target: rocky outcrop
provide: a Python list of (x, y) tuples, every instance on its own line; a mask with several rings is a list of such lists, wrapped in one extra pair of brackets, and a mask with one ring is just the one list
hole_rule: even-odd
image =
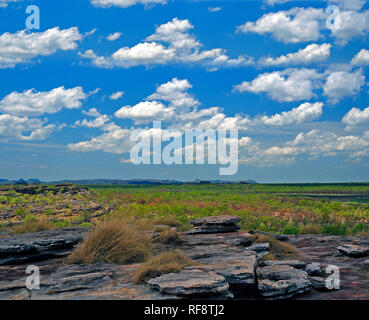
[(262, 267), (257, 268), (258, 284), (260, 295), (266, 299), (283, 299), (290, 298), (298, 294), (304, 293), (310, 290), (311, 286), (308, 275), (305, 271), (286, 265), (274, 265), (270, 266)]
[[(360, 243), (360, 247), (369, 247), (369, 237), (348, 237), (313, 235), (303, 235), (289, 236), (289, 244), (297, 248), (298, 254), (293, 260), (283, 260), (263, 261), (257, 258), (268, 249), (269, 243), (254, 243), (255, 237), (247, 233), (238, 232), (211, 234), (194, 234), (180, 233), (184, 241), (178, 246), (155, 243), (156, 254), (174, 248), (182, 250), (185, 254), (198, 263), (195, 267), (187, 268), (179, 274), (166, 275), (150, 280), (153, 285), (138, 285), (133, 282), (139, 264), (125, 266), (106, 264), (82, 265), (64, 265), (64, 259), (58, 258), (73, 249), (64, 247), (70, 243), (73, 247), (83, 236), (86, 229), (61, 229), (28, 235), (18, 235), (0, 240), (3, 254), (0, 259), (5, 259), (5, 247), (16, 259), (17, 265), (8, 265), (0, 266), (0, 299), (139, 299), (228, 298), (233, 294), (236, 299), (312, 299), (316, 300), (341, 299), (369, 299), (368, 286), (369, 286), (368, 269), (364, 264), (365, 258), (351, 259), (345, 255), (336, 253), (336, 248), (343, 243), (353, 244)], [(40, 289), (28, 291), (25, 286), (27, 264), (20, 264), (26, 260), (21, 259), (23, 254), (30, 261), (40, 260), (32, 263), (40, 267)], [(330, 290), (328, 278), (331, 274), (325, 273), (328, 265), (338, 266), (341, 285), (339, 290)], [(28, 246), (36, 245), (40, 248), (29, 251), (21, 249)], [(198, 291), (197, 284), (210, 279), (214, 282), (206, 282)], [(46, 255), (52, 252), (51, 259)], [(38, 257), (39, 252), (45, 255)], [(189, 274), (192, 269), (197, 271)]]
[(337, 247), (337, 249), (339, 252), (348, 256), (356, 258), (369, 256), (369, 247), (365, 247), (348, 243), (344, 243), (346, 244), (341, 244), (341, 245)]
[(167, 299), (171, 297), (152, 290), (148, 286), (135, 284), (132, 280), (134, 278), (137, 265), (122, 266), (109, 264), (99, 263), (91, 265), (66, 265), (54, 260), (44, 264), (37, 264), (40, 269), (40, 285), (39, 289), (30, 290), (26, 288), (26, 281), (25, 266), (4, 267), (0, 267), (0, 299), (27, 299), (36, 300), (85, 299), (126, 299), (139, 299), (143, 300), (148, 299)]
[(237, 216), (222, 215), (224, 216), (217, 216), (207, 217), (196, 219), (190, 220), (190, 224), (194, 225), (194, 228), (188, 233), (194, 234), (199, 233), (203, 233), (207, 234), (212, 233), (221, 233), (234, 232), (239, 230), (241, 228), (237, 224), (241, 219)]
[(229, 291), (229, 286), (224, 277), (211, 271), (205, 271), (191, 266), (176, 274), (174, 273), (162, 275), (162, 276), (149, 280), (150, 287), (161, 292), (162, 294), (166, 294), (183, 297), (213, 297), (232, 298), (233, 296)]
[(225, 254), (214, 256), (209, 258), (199, 259), (197, 261), (202, 264), (204, 269), (212, 271), (219, 275), (222, 275), (226, 280), (232, 290), (240, 291), (247, 290), (251, 290), (256, 288), (256, 282), (255, 271), (257, 263), (255, 252), (239, 252), (241, 253)]
[(65, 256), (70, 253), (74, 246), (82, 240), (87, 231), (85, 228), (67, 228), (65, 229), (59, 229), (51, 231), (45, 231), (34, 233), (30, 233), (11, 236), (0, 239), (0, 265), (11, 265), (20, 264)]

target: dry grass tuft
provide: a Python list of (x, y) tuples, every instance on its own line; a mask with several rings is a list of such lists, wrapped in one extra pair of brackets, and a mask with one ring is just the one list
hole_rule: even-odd
[(314, 225), (310, 224), (309, 225), (303, 226), (300, 231), (300, 234), (319, 234), (321, 233), (318, 227)]
[(137, 270), (135, 280), (136, 283), (140, 283), (147, 282), (149, 279), (160, 276), (160, 275), (170, 273), (177, 273), (183, 270), (184, 267), (198, 264), (183, 254), (183, 252), (178, 250), (163, 253), (151, 259), (144, 264)]
[(73, 264), (86, 263), (90, 264), (99, 262), (125, 264), (143, 262), (151, 256), (152, 247), (150, 235), (137, 231), (136, 227), (131, 220), (115, 218), (107, 221), (101, 222), (72, 253), (67, 259), (67, 262)]
[(161, 243), (168, 244), (180, 244), (184, 241), (182, 239), (178, 234), (178, 233), (171, 229), (166, 229), (162, 231), (156, 240), (157, 241)]
[(291, 245), (280, 241), (271, 236), (259, 234), (257, 234), (256, 237), (255, 242), (260, 243), (265, 242), (269, 242), (270, 246), (270, 253), (262, 259), (265, 260), (272, 260), (282, 258), (288, 256), (296, 256), (297, 254), (295, 248)]

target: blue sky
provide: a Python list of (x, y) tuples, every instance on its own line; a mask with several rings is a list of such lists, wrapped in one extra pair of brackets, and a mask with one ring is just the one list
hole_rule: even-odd
[[(363, 0), (301, 1), (278, 0), (246, 1), (109, 0), (20, 1), (0, 0), (0, 146), (2, 153), (0, 160), (0, 178), (38, 178), (46, 180), (92, 178), (146, 178), (187, 180), (200, 179), (254, 179), (261, 182), (312, 182), (369, 181), (369, 102), (368, 95), (369, 39), (369, 5)], [(134, 165), (127, 162), (131, 145), (129, 135), (134, 128), (151, 128), (153, 120), (162, 120), (164, 129), (199, 129), (238, 128), (240, 141), (239, 169), (236, 175), (228, 177), (219, 176), (219, 165)], [(26, 30), (26, 6), (33, 4), (40, 8), (40, 30)]]

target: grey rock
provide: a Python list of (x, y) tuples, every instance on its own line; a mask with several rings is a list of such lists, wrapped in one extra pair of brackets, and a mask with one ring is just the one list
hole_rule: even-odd
[[(88, 265), (68, 265), (58, 264), (54, 265), (52, 261), (40, 266), (40, 289), (26, 290), (26, 281), (25, 266), (19, 266), (15, 267), (5, 275), (8, 279), (4, 279), (4, 273), (0, 283), (0, 299), (13, 299), (50, 300), (70, 299), (75, 300), (87, 299), (91, 300), (102, 299), (123, 299), (127, 300), (134, 299), (168, 299), (168, 296), (164, 296), (158, 292), (152, 291), (147, 285), (138, 285), (132, 282), (138, 265), (121, 266), (117, 265), (100, 263)], [(17, 268), (24, 272), (13, 280), (13, 275)]]
[(319, 276), (323, 275), (323, 269), (320, 263), (311, 263), (307, 265), (306, 264), (305, 270), (308, 274), (310, 276)]
[(34, 261), (39, 261), (64, 256), (69, 254), (75, 245), (79, 243), (83, 238), (87, 231), (85, 228), (66, 228), (56, 230), (14, 235), (1, 239), (0, 240), (0, 265), (22, 264)]
[(254, 230), (250, 230), (249, 233), (252, 234), (260, 234), (269, 236), (274, 238), (280, 241), (287, 241), (289, 240), (289, 236), (282, 234), (278, 234), (267, 232), (260, 231)]
[(342, 244), (336, 248), (341, 253), (348, 256), (356, 258), (360, 257), (364, 257), (369, 255), (369, 247), (365, 247), (348, 243), (344, 243), (346, 244)]
[(224, 215), (220, 215), (222, 216), (215, 216), (205, 217), (197, 219), (192, 219), (189, 223), (195, 226), (212, 225), (234, 225), (240, 221), (241, 219), (240, 217), (236, 216)]
[(270, 248), (270, 247), (269, 243), (265, 242), (267, 243), (255, 243), (246, 249), (248, 250), (256, 252), (256, 256), (258, 260), (262, 259), (265, 255), (269, 254)]
[(297, 269), (287, 265), (273, 265), (271, 266), (257, 268), (258, 286), (259, 291), (262, 297), (266, 299), (287, 299), (299, 294), (305, 293), (310, 290), (311, 286), (307, 273), (303, 270)]
[(191, 220), (190, 223), (195, 226), (195, 227), (187, 233), (191, 234), (212, 233), (223, 233), (234, 232), (240, 230), (240, 227), (236, 225), (241, 219), (237, 216), (223, 215), (221, 216), (217, 216), (205, 217)]
[(156, 278), (152, 279), (148, 282), (152, 289), (159, 290), (162, 294), (166, 294), (184, 297), (208, 297), (219, 296), (229, 298), (233, 296), (229, 291), (229, 286), (224, 277), (213, 272), (201, 270), (196, 268), (185, 268), (184, 270), (176, 274), (174, 273), (166, 274)]
[(232, 226), (233, 225), (213, 225), (209, 226), (199, 226), (195, 227), (189, 231), (187, 232), (190, 234), (198, 234), (209, 233), (207, 234), (216, 233), (226, 233), (235, 232), (241, 229), (240, 228), (240, 227), (236, 225)]
[(365, 260), (363, 263), (364, 265), (369, 266), (369, 260)]
[(260, 252), (269, 251), (270, 249), (270, 245), (267, 241), (266, 243), (255, 243), (248, 248), (248, 249), (256, 252)]
[(201, 269), (214, 272), (218, 274), (223, 276), (232, 289), (254, 289), (256, 286), (256, 281), (255, 272), (257, 261), (255, 252), (242, 252), (238, 253), (228, 254), (223, 254), (216, 257), (202, 259), (196, 260), (202, 264)]
[(295, 268), (300, 269), (304, 269), (307, 265), (307, 263), (303, 261), (297, 260), (281, 260), (283, 261), (277, 260), (269, 260), (267, 261), (261, 261), (259, 264), (260, 267), (262, 267), (276, 265), (288, 265)]
[(309, 277), (311, 283), (313, 288), (319, 291), (327, 291), (334, 290), (334, 288), (329, 288), (328, 284), (327, 283), (327, 279), (323, 277), (315, 276), (311, 277)]

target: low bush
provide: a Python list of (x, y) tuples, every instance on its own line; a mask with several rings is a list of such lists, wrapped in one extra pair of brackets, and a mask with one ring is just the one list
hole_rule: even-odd
[(302, 234), (320, 234), (320, 230), (318, 226), (310, 224), (308, 225), (306, 225), (301, 228), (299, 233)]

